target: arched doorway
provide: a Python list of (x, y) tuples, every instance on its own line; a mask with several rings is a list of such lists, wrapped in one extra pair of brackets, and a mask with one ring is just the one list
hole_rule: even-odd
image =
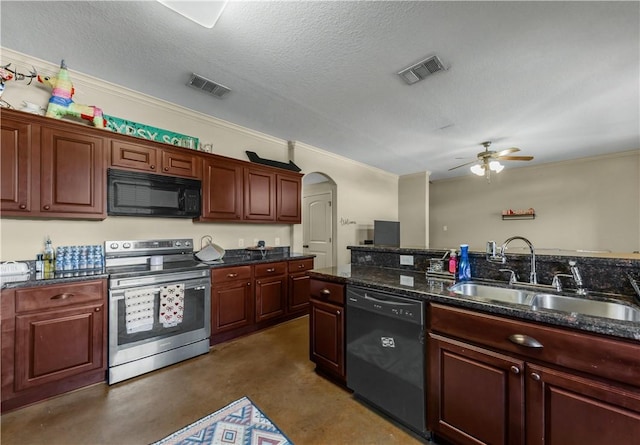
[(336, 242), (335, 238), (336, 230), (336, 205), (337, 187), (335, 182), (328, 176), (319, 172), (312, 172), (303, 177), (302, 219), (303, 233), (303, 253), (316, 255), (314, 262), (314, 268), (331, 267), (336, 264)]

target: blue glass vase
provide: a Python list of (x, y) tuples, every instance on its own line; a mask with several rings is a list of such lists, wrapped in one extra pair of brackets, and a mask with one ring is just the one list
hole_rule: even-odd
[(467, 281), (471, 280), (471, 269), (468, 254), (468, 245), (463, 243), (460, 247), (460, 262), (458, 268), (458, 277), (459, 281)]

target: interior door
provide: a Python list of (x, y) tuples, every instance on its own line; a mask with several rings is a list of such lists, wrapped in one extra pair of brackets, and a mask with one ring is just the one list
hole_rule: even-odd
[(332, 266), (333, 237), (332, 230), (332, 195), (331, 191), (315, 194), (303, 197), (303, 206), (305, 214), (303, 221), (304, 228), (303, 234), (304, 254), (315, 254), (314, 268), (318, 269)]

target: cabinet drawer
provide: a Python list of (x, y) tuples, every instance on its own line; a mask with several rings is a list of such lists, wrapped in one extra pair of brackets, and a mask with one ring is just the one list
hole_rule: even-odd
[(288, 266), (289, 268), (289, 273), (301, 272), (313, 269), (313, 259), (305, 259), (301, 260), (290, 261)]
[[(640, 387), (640, 343), (609, 338), (602, 336), (542, 325), (450, 307), (432, 304), (430, 308), (430, 330), (491, 348), (514, 353), (531, 360), (549, 363)], [(524, 339), (523, 343), (533, 340), (539, 343), (538, 347), (528, 346), (518, 343), (520, 339)]]
[(212, 269), (212, 283), (217, 284), (237, 280), (247, 280), (251, 278), (251, 266), (237, 266), (239, 267), (220, 268)]
[(311, 297), (320, 300), (336, 303), (344, 306), (345, 301), (344, 290), (345, 290), (344, 285), (315, 279), (310, 279), (310, 293)]
[(98, 303), (102, 302), (106, 293), (106, 281), (96, 281), (45, 286), (36, 288), (23, 289), (19, 289), (15, 291), (16, 307), (16, 313), (69, 306), (88, 303)]
[(259, 264), (255, 266), (255, 278), (287, 274), (287, 262), (277, 262), (275, 263)]

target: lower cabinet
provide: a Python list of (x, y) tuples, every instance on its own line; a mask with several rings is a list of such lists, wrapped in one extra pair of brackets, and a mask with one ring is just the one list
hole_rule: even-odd
[(317, 372), (326, 375), (341, 384), (346, 386), (345, 351), (345, 316), (344, 312), (345, 298), (345, 285), (311, 278), (310, 285), (309, 340), (310, 360), (315, 363)]
[(212, 337), (218, 334), (251, 325), (253, 321), (253, 289), (251, 284), (252, 278), (252, 266), (239, 266), (212, 270), (211, 333)]
[(560, 444), (600, 445), (607, 443), (636, 443), (640, 433), (640, 344), (555, 327), (551, 327), (435, 304), (429, 308), (430, 316), (428, 386), (428, 427), (433, 433), (457, 444), (525, 444), (529, 445)]
[(300, 260), (290, 261), (288, 266), (289, 270), (289, 280), (287, 304), (287, 311), (291, 313), (295, 312), (308, 313), (309, 309), (310, 289), (310, 278), (306, 272), (313, 269), (314, 259), (304, 259)]
[(287, 262), (278, 262), (276, 263), (259, 264), (255, 266), (255, 298), (256, 306), (255, 319), (256, 323), (266, 320), (284, 315), (286, 309), (287, 287)]
[(107, 280), (95, 280), (78, 283), (19, 289), (2, 295), (3, 322), (2, 339), (2, 411), (16, 408), (55, 395), (90, 384), (104, 381), (107, 364), (107, 313)]

